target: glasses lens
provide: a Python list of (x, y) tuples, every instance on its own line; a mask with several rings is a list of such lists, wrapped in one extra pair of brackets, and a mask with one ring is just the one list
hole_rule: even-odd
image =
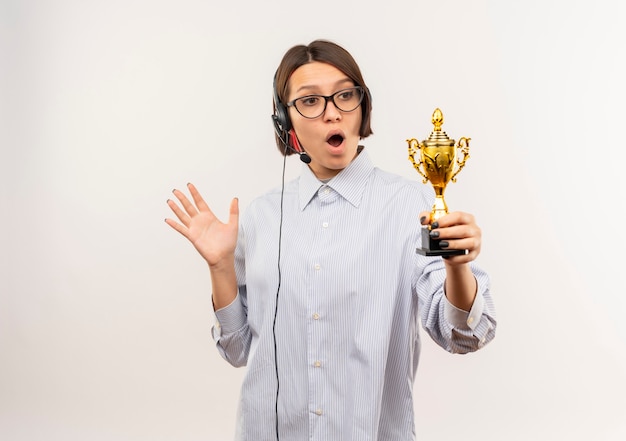
[(352, 88), (346, 89), (336, 92), (333, 96), (333, 101), (336, 107), (345, 112), (349, 112), (355, 110), (359, 105), (363, 97), (363, 90), (359, 87), (354, 87)]
[(315, 118), (319, 116), (324, 112), (326, 99), (322, 96), (316, 95), (310, 95), (295, 100), (294, 104), (296, 108), (300, 114), (307, 118)]

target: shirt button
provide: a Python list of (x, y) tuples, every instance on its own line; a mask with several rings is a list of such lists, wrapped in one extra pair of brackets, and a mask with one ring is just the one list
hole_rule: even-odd
[(329, 223), (327, 222), (323, 222), (322, 224), (323, 228), (327, 228), (329, 225)]
[(323, 193), (327, 195), (328, 193), (329, 195), (330, 190), (327, 188), (326, 187), (323, 191)]
[(315, 264), (314, 267), (315, 270), (319, 270), (321, 269), (321, 265), (319, 264)]
[(320, 416), (322, 415), (322, 411), (321, 409), (317, 409), (315, 412), (316, 415)]
[(315, 361), (314, 363), (314, 367), (318, 368), (321, 367), (321, 362), (319, 361)]
[(469, 317), (467, 321), (467, 324), (470, 325), (473, 323), (474, 319), (474, 317)]
[(320, 314), (314, 313), (312, 317), (313, 317), (314, 320), (319, 320), (320, 316), (318, 315)]

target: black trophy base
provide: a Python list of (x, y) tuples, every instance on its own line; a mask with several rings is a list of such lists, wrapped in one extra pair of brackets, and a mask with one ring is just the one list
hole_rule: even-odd
[(423, 247), (415, 249), (417, 253), (426, 256), (448, 256), (463, 255), (468, 254), (468, 250), (464, 249), (451, 249), (441, 248), (439, 245), (440, 240), (431, 238), (429, 234), (431, 230), (427, 227), (423, 227), (421, 232), (422, 246)]

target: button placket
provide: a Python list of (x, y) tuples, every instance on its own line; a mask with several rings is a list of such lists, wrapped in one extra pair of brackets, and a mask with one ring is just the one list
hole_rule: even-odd
[(312, 288), (308, 306), (310, 317), (309, 347), (307, 352), (308, 366), (310, 410), (313, 416), (321, 417), (324, 413), (324, 401), (325, 391), (328, 386), (325, 376), (328, 368), (325, 364), (325, 349), (320, 343), (328, 338), (328, 330), (323, 322), (320, 307), (325, 301), (324, 285), (326, 257), (326, 251), (332, 240), (331, 227), (334, 209), (333, 205), (340, 196), (331, 188), (325, 185), (319, 188), (317, 196), (319, 212), (318, 211), (316, 241), (312, 244), (311, 253), (311, 264), (313, 269)]

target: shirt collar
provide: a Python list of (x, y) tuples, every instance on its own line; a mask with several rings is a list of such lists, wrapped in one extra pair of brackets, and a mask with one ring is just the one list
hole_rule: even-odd
[[(357, 208), (360, 204), (367, 182), (368, 177), (374, 168), (374, 167), (367, 153), (364, 148), (349, 165), (334, 177), (326, 184), (334, 190), (351, 204)], [(319, 188), (323, 185), (310, 169), (308, 165), (304, 164), (302, 173), (299, 182), (299, 203), (300, 211), (304, 209), (316, 194)]]

